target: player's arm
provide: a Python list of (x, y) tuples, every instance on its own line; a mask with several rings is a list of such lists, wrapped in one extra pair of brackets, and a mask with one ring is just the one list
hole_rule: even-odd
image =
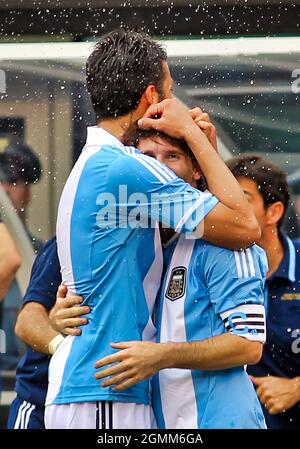
[[(58, 289), (56, 302), (50, 311), (47, 307), (40, 303), (40, 300), (28, 299), (18, 316), (15, 328), (16, 335), (31, 348), (48, 355), (53, 355), (53, 349), (51, 343), (55, 337), (65, 335), (72, 335), (76, 336), (81, 334), (81, 330), (76, 327), (87, 324), (88, 320), (81, 316), (90, 312), (89, 306), (79, 306), (83, 299), (82, 297), (72, 296), (66, 298), (67, 290), (66, 286), (60, 285)], [(56, 344), (63, 340), (56, 339)]]
[(56, 292), (61, 282), (60, 267), (57, 252), (56, 240), (53, 238), (47, 242), (37, 255), (33, 264), (29, 284), (23, 300), (23, 307), (19, 314), (15, 327), (16, 335), (29, 346), (34, 349), (46, 354), (51, 354), (63, 338), (57, 331), (52, 329), (49, 320), (49, 311), (55, 302)]
[(194, 263), (198, 264), (203, 272), (210, 300), (215, 313), (224, 321), (224, 330), (223, 334), (199, 341), (178, 343), (174, 342), (162, 343), (130, 342), (115, 343), (111, 346), (122, 351), (106, 357), (95, 364), (97, 369), (113, 363), (118, 364), (96, 373), (95, 377), (99, 379), (108, 376), (114, 376), (104, 382), (105, 386), (117, 384), (116, 389), (121, 390), (141, 381), (141, 376), (145, 379), (161, 369), (170, 368), (178, 368), (212, 370), (216, 370), (257, 363), (262, 355), (262, 345), (265, 341), (265, 318), (263, 302), (263, 293), (264, 279), (268, 269), (264, 252), (258, 246), (239, 252), (233, 252), (210, 245)]
[(49, 348), (49, 343), (57, 336), (61, 334), (52, 329), (49, 319), (49, 312), (46, 307), (32, 298), (32, 301), (27, 302), (22, 309), (18, 316), (15, 328), (15, 332), (18, 337), (31, 348), (39, 352), (50, 355)]
[[(138, 122), (140, 127), (147, 128), (153, 128), (166, 133), (174, 137), (185, 139), (192, 151), (206, 179), (210, 192), (218, 198), (219, 202), (204, 219), (204, 233), (201, 225), (196, 229), (195, 234), (221, 246), (236, 249), (248, 246), (260, 239), (260, 229), (258, 223), (245, 195), (236, 180), (212, 146), (203, 132), (193, 120), (185, 106), (173, 98), (151, 106), (146, 113), (144, 118)], [(160, 115), (160, 119), (152, 119), (156, 115)]]
[(58, 335), (58, 332), (52, 329), (49, 320), (49, 311), (55, 302), (56, 295), (56, 291), (61, 282), (60, 268), (57, 251), (56, 241), (54, 237), (45, 244), (36, 257), (31, 272), (29, 284), (23, 300), (23, 307), (18, 316), (15, 327), (15, 332), (18, 337), (33, 349), (46, 354), (50, 354), (49, 344), (54, 338), (56, 343), (64, 337)]
[(255, 364), (260, 360), (262, 353), (262, 344), (258, 342), (250, 341), (238, 336), (229, 334), (223, 334), (218, 336), (200, 341), (177, 343), (156, 343), (140, 341), (113, 343), (112, 347), (121, 351), (104, 358), (95, 364), (96, 369), (102, 368), (109, 365), (117, 363), (117, 364), (100, 371), (95, 374), (95, 379), (102, 379), (109, 376), (111, 377), (103, 382), (102, 386), (106, 387), (116, 385), (113, 390), (118, 391), (126, 389), (152, 376), (157, 372), (163, 369), (175, 368), (207, 370), (220, 370), (248, 364)]
[(0, 286), (0, 301), (4, 298), (14, 278), (17, 271), (21, 264), (21, 259), (18, 251), (15, 244), (6, 227), (1, 221), (0, 223)]
[(163, 351), (168, 360), (166, 368), (179, 368), (188, 369), (211, 370), (220, 370), (245, 365), (250, 365), (258, 363), (262, 355), (263, 346), (261, 342), (251, 341), (236, 335), (228, 333), (225, 333), (220, 335), (200, 341), (183, 343), (166, 343), (166, 347)]

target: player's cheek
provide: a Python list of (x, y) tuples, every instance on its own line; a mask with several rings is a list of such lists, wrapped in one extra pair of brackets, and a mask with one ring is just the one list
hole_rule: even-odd
[(181, 165), (178, 161), (175, 161), (170, 167), (174, 172), (177, 176), (183, 179), (185, 174), (183, 169)]

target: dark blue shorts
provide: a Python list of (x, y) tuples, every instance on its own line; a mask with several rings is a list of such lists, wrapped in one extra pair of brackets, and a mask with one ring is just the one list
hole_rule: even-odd
[(45, 429), (44, 422), (44, 407), (37, 406), (28, 402), (17, 396), (12, 403), (10, 407), (7, 426), (8, 429)]

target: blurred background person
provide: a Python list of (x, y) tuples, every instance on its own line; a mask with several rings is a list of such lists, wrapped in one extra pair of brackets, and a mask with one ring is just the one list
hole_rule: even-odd
[[(12, 140), (3, 150), (0, 154), (0, 181), (3, 188), (10, 200), (14, 209), (20, 218), (29, 237), (36, 253), (40, 250), (42, 243), (39, 239), (32, 235), (27, 226), (27, 212), (31, 199), (31, 187), (40, 180), (42, 171), (41, 165), (38, 156), (33, 152), (31, 148), (21, 141), (16, 140)], [(14, 333), (14, 328), (18, 311), (22, 303), (22, 297), (16, 280), (13, 280), (1, 306), (0, 319), (0, 327), (5, 331), (6, 337), (6, 356), (1, 358), (0, 363), (1, 370), (14, 370), (25, 348), (16, 337)]]
[(54, 306), (56, 298), (56, 292), (61, 282), (60, 267), (57, 254), (56, 239), (52, 238), (45, 245), (37, 256), (33, 265), (29, 285), (23, 300), (23, 306), (18, 316), (15, 330), (18, 337), (27, 344), (27, 350), (19, 362), (17, 368), (15, 390), (17, 394), (10, 408), (8, 423), (8, 428), (14, 429), (44, 429), (44, 404), (46, 396), (48, 381), (48, 364), (52, 353), (50, 343), (60, 334), (51, 328), (48, 315), (50, 309)]
[[(8, 291), (17, 271), (21, 264), (21, 259), (19, 253), (15, 244), (8, 230), (2, 220), (0, 214), (0, 303)], [(1, 360), (3, 357), (2, 352), (6, 352), (6, 337), (5, 340), (0, 342), (0, 352)], [(2, 382), (0, 376), (0, 395), (2, 388)], [(0, 322), (2, 321), (1, 312), (1, 306), (0, 309)], [(2, 332), (0, 338), (3, 338)], [(2, 326), (0, 326), (2, 331)]]
[(265, 301), (267, 328), (267, 340), (265, 345), (262, 358), (259, 363), (248, 367), (248, 371), (255, 386), (259, 398), (262, 404), (268, 428), (300, 428), (300, 362), (297, 338), (300, 334), (300, 242), (294, 241), (282, 233), (281, 226), (289, 204), (290, 195), (285, 172), (273, 163), (254, 154), (245, 154), (231, 159), (226, 163), (239, 182), (253, 207), (262, 232), (261, 239), (259, 243), (267, 253), (269, 265), (265, 293)]
[(9, 232), (3, 222), (0, 214), (0, 300), (1, 302), (8, 291), (10, 286), (19, 267), (21, 263), (21, 259), (19, 253), (13, 240)]
[(31, 240), (36, 253), (41, 249), (43, 242), (31, 234), (27, 226), (27, 210), (31, 200), (31, 189), (32, 185), (40, 181), (42, 172), (41, 164), (38, 157), (29, 146), (19, 141), (12, 141), (0, 154), (0, 181), (4, 190), (8, 196), (12, 203), (13, 207), (21, 220)]

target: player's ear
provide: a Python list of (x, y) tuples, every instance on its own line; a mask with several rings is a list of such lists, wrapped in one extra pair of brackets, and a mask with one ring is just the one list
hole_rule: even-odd
[(12, 189), (12, 184), (9, 183), (4, 181), (3, 183), (2, 181), (2, 187), (4, 191), (8, 194)]
[(279, 222), (282, 217), (284, 213), (284, 206), (282, 202), (280, 201), (278, 201), (268, 206), (266, 214), (267, 220), (267, 224), (271, 225), (275, 225)]
[(153, 104), (159, 103), (160, 98), (159, 95), (159, 94), (155, 86), (151, 84), (146, 88), (141, 100), (142, 100), (144, 96), (144, 101), (146, 101), (147, 102), (149, 106)]
[(137, 119), (141, 118), (145, 113), (150, 106), (159, 102), (159, 95), (155, 86), (153, 85), (149, 85), (146, 89), (142, 95), (139, 103), (137, 108), (135, 112), (137, 116)]
[(194, 163), (193, 166), (193, 179), (197, 181), (201, 178), (202, 174), (201, 170), (198, 164), (196, 163)]

